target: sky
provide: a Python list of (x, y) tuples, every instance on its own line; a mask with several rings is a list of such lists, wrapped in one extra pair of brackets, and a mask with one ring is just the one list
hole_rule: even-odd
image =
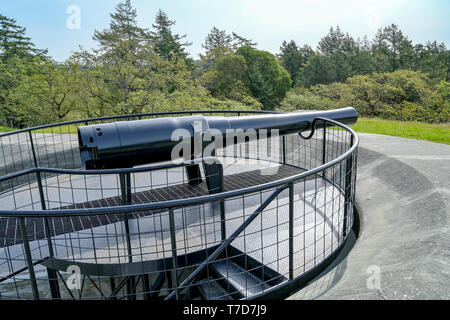
[[(450, 0), (444, 0), (132, 0), (132, 4), (137, 10), (139, 26), (150, 29), (158, 9), (162, 9), (176, 24), (172, 29), (179, 34), (187, 34), (187, 41), (194, 43), (186, 49), (195, 60), (203, 50), (201, 45), (213, 26), (231, 33), (233, 31), (256, 42), (258, 49), (278, 53), (283, 40), (295, 40), (298, 45), (310, 44), (315, 49), (319, 40), (328, 33), (330, 27), (338, 25), (344, 31), (356, 38), (366, 35), (371, 39), (379, 28), (395, 23), (415, 43), (424, 43), (429, 40), (435, 40), (450, 47)], [(0, 0), (0, 13), (16, 20), (19, 25), (26, 27), (27, 35), (31, 37), (37, 48), (47, 48), (51, 57), (62, 62), (81, 46), (87, 49), (96, 47), (92, 37), (94, 30), (103, 30), (109, 26), (110, 15), (120, 0)]]

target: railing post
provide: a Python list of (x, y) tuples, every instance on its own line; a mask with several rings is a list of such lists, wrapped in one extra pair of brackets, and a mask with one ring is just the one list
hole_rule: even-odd
[[(110, 280), (110, 284), (111, 292), (115, 292), (116, 288), (115, 281), (114, 277), (111, 277)], [(117, 299), (115, 296), (110, 299), (112, 300), (117, 300)]]
[(170, 208), (169, 211), (169, 217), (170, 235), (171, 239), (172, 261), (172, 272), (173, 276), (172, 276), (175, 280), (174, 291), (175, 289), (175, 296), (178, 301), (179, 299), (179, 295), (178, 288), (179, 284), (178, 275), (178, 268), (177, 251), (176, 240), (175, 229), (174, 212), (172, 208)]
[[(352, 176), (353, 154), (350, 154), (346, 160), (345, 178), (344, 195), (344, 206), (343, 229), (343, 237), (345, 238), (347, 234), (347, 230), (348, 216), (350, 210), (351, 210), (350, 206), (352, 205), (351, 200), (351, 190), (352, 190), (351, 186)], [(351, 135), (350, 142), (350, 148), (353, 144), (353, 135)]]
[(282, 148), (283, 164), (286, 164), (286, 142), (285, 135), (283, 135), (282, 138)]
[(325, 164), (326, 162), (326, 122), (327, 121), (323, 120), (323, 134), (322, 151), (322, 164)]
[[(323, 133), (322, 150), (322, 165), (325, 165), (327, 161), (326, 150), (326, 122), (327, 121), (323, 120)], [(326, 170), (323, 170), (322, 173), (322, 177), (325, 178), (326, 178)]]
[[(61, 297), (58, 282), (58, 277), (56, 271), (52, 269), (47, 267), (47, 272), (52, 299), (60, 299)], [(47, 241), (48, 248), (49, 252), (49, 257), (53, 257), (54, 255), (53, 247), (51, 239), (51, 234), (50, 225), (48, 221), (48, 218), (44, 218), (44, 224)], [(41, 174), (40, 171), (36, 171), (36, 176), (37, 180), (41, 206), (42, 210), (46, 210), (45, 198), (43, 190)]]
[(29, 273), (31, 284), (33, 296), (35, 300), (39, 300), (39, 295), (37, 285), (32, 259), (31, 252), (26, 231), (25, 222), (23, 217), (19, 217), (21, 218), (18, 218), (19, 222), (19, 226), (22, 238), (25, 257)]
[[(129, 172), (125, 173), (120, 173), (119, 175), (121, 192), (122, 204), (124, 205), (131, 204), (131, 177)], [(124, 220), (125, 234), (127, 245), (127, 249), (128, 261), (130, 264), (133, 260), (132, 255), (132, 249), (130, 233), (129, 222), (128, 217), (128, 213), (124, 213)], [(129, 296), (128, 298), (131, 300), (135, 298), (133, 295), (133, 290), (135, 279), (132, 275), (127, 283), (127, 293)]]
[(221, 199), (219, 205), (220, 203), (220, 210), (221, 228), (221, 239), (222, 241), (226, 239), (226, 229), (225, 212), (225, 206), (224, 199)]
[(289, 278), (291, 281), (294, 277), (293, 270), (293, 263), (294, 257), (293, 258), (294, 253), (293, 242), (294, 233), (293, 235), (294, 225), (294, 184), (290, 182), (289, 187)]
[(34, 163), (35, 168), (39, 167), (38, 166), (37, 163), (36, 152), (35, 154), (35, 149), (32, 136), (31, 131), (32, 130), (28, 130), (29, 136), (31, 147)]
[[(121, 173), (119, 174), (120, 182), (121, 193), (122, 203), (124, 205), (131, 204), (131, 190), (130, 181), (131, 183), (130, 173)], [(131, 245), (130, 232), (129, 228), (128, 213), (124, 214), (124, 223), (126, 235), (127, 246), (128, 258), (129, 262), (132, 262), (132, 254)]]

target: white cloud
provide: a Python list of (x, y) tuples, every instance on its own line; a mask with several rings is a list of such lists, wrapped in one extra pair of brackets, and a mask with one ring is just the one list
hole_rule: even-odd
[(310, 28), (315, 25), (326, 23), (329, 26), (345, 23), (355, 23), (359, 25), (363, 25), (370, 30), (377, 29), (383, 22), (383, 14), (400, 6), (405, 3), (405, 0), (308, 0), (238, 0), (241, 7), (241, 16), (250, 22), (259, 23), (276, 28), (297, 27), (307, 26)]

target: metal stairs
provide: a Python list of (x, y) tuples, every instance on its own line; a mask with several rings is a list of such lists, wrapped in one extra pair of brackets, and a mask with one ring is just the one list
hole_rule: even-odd
[(262, 294), (273, 286), (277, 285), (286, 280), (284, 276), (266, 266), (232, 246), (229, 246), (226, 253), (208, 266), (203, 275), (194, 283), (195, 285), (192, 295), (198, 294), (202, 300), (232, 300), (251, 299), (256, 296)]

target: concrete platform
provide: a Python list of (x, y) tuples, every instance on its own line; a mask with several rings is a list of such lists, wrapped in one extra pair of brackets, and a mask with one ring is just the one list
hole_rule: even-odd
[(360, 219), (360, 234), (353, 248), (345, 258), (327, 274), (288, 299), (450, 299), (450, 238), (449, 234), (450, 198), (450, 146), (446, 145), (417, 140), (370, 134), (358, 134), (361, 140), (359, 153), (356, 201)]

